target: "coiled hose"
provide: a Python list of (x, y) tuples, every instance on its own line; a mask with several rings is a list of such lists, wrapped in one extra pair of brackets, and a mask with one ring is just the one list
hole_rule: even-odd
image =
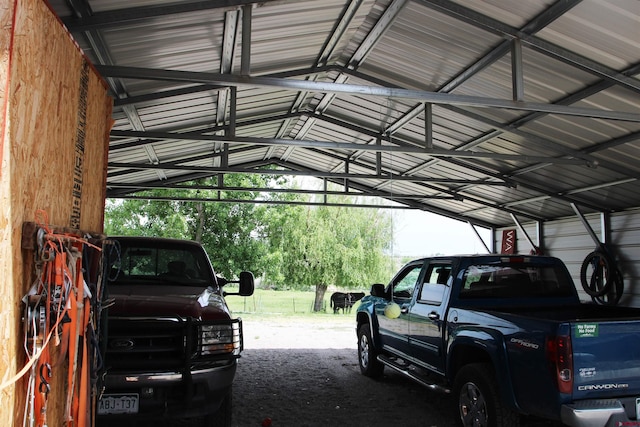
[(595, 303), (603, 305), (617, 305), (624, 291), (624, 285), (623, 276), (617, 266), (618, 265), (603, 245), (587, 255), (582, 264), (580, 271), (580, 278), (583, 289), (592, 299)]

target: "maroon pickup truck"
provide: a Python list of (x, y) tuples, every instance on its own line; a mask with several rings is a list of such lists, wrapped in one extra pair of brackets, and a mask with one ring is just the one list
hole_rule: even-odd
[[(224, 299), (225, 295), (250, 296), (254, 289), (253, 275), (248, 272), (240, 273), (238, 281), (230, 281), (217, 276), (203, 247), (196, 242), (181, 240), (143, 237), (111, 237), (107, 243), (109, 275), (100, 341), (103, 365), (100, 375), (102, 388), (98, 401), (97, 425), (123, 425), (136, 420), (187, 419), (206, 427), (231, 425), (232, 384), (243, 345), (241, 320), (233, 317)], [(223, 287), (229, 283), (238, 283), (238, 291), (234, 293), (225, 292)]]

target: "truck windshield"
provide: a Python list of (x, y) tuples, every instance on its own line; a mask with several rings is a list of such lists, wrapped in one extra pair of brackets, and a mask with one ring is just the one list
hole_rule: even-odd
[(535, 298), (558, 297), (571, 297), (574, 291), (571, 282), (563, 271), (549, 265), (518, 264), (516, 265), (471, 265), (465, 272), (463, 279), (463, 286), (459, 295), (460, 299), (491, 298)]
[[(182, 283), (192, 285), (211, 284), (213, 280), (205, 253), (196, 246), (186, 245), (150, 246), (141, 246), (138, 241), (134, 246), (122, 240), (120, 248), (120, 257), (119, 270), (116, 276), (116, 282), (131, 281), (153, 281), (153, 283)], [(117, 264), (114, 268), (118, 268)]]

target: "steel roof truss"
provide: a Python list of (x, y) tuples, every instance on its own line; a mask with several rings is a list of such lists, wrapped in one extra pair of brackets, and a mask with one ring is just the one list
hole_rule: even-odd
[(471, 158), (478, 159), (482, 158), (533, 163), (545, 162), (557, 164), (572, 164), (588, 166), (589, 162), (579, 159), (560, 157), (547, 157), (503, 154), (488, 152), (452, 150), (433, 148), (428, 150), (424, 147), (412, 146), (384, 145), (367, 145), (345, 142), (300, 140), (248, 137), (231, 137), (216, 135), (205, 135), (198, 133), (176, 133), (149, 131), (144, 132), (120, 130), (112, 130), (111, 135), (115, 137), (140, 138), (158, 140), (205, 141), (236, 144), (245, 144), (292, 147), (333, 149), (359, 151), (388, 152), (421, 154), (436, 157)]
[(390, 98), (409, 99), (441, 105), (449, 105), (470, 106), (484, 108), (497, 108), (550, 113), (573, 116), (577, 116), (635, 122), (640, 122), (640, 114), (632, 112), (624, 112), (603, 110), (590, 108), (528, 102), (523, 102), (493, 98), (433, 92), (422, 90), (347, 84), (267, 77), (255, 77), (235, 75), (224, 75), (217, 73), (197, 72), (136, 67), (96, 65), (96, 69), (104, 76), (126, 78), (217, 84), (235, 85), (245, 87), (274, 87), (292, 91), (307, 90), (322, 93), (345, 93), (362, 96)]

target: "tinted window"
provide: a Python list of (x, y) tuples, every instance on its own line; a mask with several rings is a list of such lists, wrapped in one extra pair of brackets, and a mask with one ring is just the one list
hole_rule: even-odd
[(211, 282), (211, 277), (208, 260), (200, 247), (193, 245), (181, 245), (177, 244), (165, 245), (154, 242), (133, 242), (123, 241), (120, 245), (120, 259), (114, 263), (114, 269), (118, 269), (117, 274), (117, 281), (128, 280), (152, 280), (156, 283), (173, 282), (195, 284)]
[(548, 297), (569, 297), (573, 295), (573, 289), (572, 284), (567, 278), (563, 271), (552, 266), (529, 265), (524, 263), (515, 265), (511, 264), (491, 265), (472, 265), (465, 272), (463, 279), (463, 287), (460, 292), (460, 298), (525, 298)]

